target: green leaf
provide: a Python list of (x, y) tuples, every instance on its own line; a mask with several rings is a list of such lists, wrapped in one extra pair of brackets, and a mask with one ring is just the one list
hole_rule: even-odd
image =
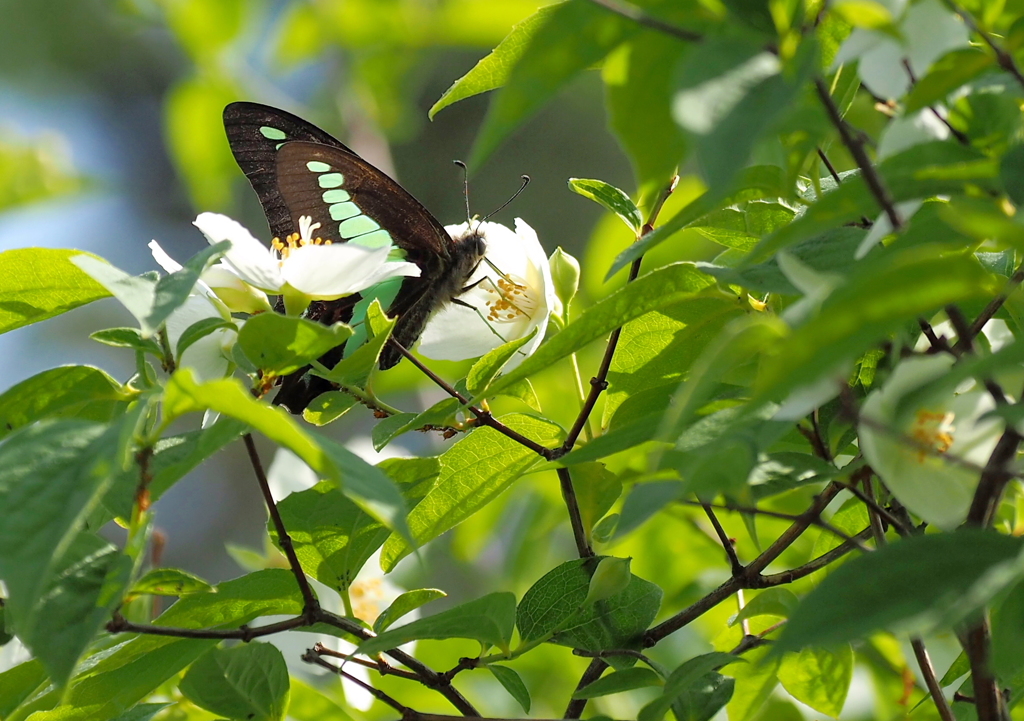
[(531, 706), (531, 698), (528, 690), (518, 673), (510, 667), (494, 664), (488, 664), (486, 667), (499, 682), (519, 704), (525, 713), (529, 713)]
[[(896, 203), (939, 195), (958, 195), (973, 187), (983, 191), (999, 192), (998, 167), (995, 161), (973, 148), (950, 142), (935, 142), (916, 145), (886, 158), (877, 165), (876, 169)], [(859, 175), (846, 177), (839, 187), (823, 196), (796, 220), (760, 242), (747, 258), (746, 266), (762, 261), (778, 250), (846, 223), (855, 222), (865, 215), (873, 218), (881, 210), (863, 178)]]
[(955, 533), (914, 536), (886, 546), (870, 554), (851, 559), (823, 580), (802, 602), (790, 619), (772, 650), (773, 654), (799, 650), (808, 646), (828, 646), (856, 639), (883, 628), (914, 632), (952, 623), (975, 610), (995, 593), (1020, 575), (1014, 566), (1024, 540), (1001, 535), (991, 531), (962, 530)]
[(238, 344), (252, 363), (262, 371), (276, 375), (285, 375), (301, 368), (347, 340), (352, 334), (352, 328), (342, 323), (328, 326), (301, 318), (282, 315), (278, 313), (262, 313), (248, 319), (239, 332)]
[(0, 438), (6, 437), (10, 432), (37, 421), (48, 418), (73, 418), (101, 422), (110, 421), (115, 413), (131, 396), (117, 381), (100, 369), (89, 366), (61, 366), (35, 375), (11, 387), (0, 396)]
[[(303, 569), (323, 584), (340, 592), (348, 588), (363, 565), (390, 534), (389, 530), (357, 506), (329, 482), (322, 482), (310, 489), (291, 494), (277, 504)], [(279, 547), (279, 542), (272, 524), (267, 524), (272, 538)]]
[[(116, 555), (95, 547), (96, 555), (92, 560), (82, 549), (91, 542), (78, 534), (88, 513), (99, 501), (117, 464), (116, 432), (96, 424), (71, 420), (43, 421), (13, 433), (0, 446), (0, 572), (10, 593), (5, 606), (18, 636), (44, 663), (55, 682), (62, 686), (99, 625), (96, 603), (107, 571), (113, 571)], [(67, 595), (77, 588), (83, 597), (77, 600)], [(60, 618), (60, 624), (42, 615), (44, 611)]]
[(194, 323), (184, 330), (179, 337), (175, 347), (176, 359), (180, 361), (181, 357), (189, 347), (198, 341), (216, 331), (224, 328), (235, 329), (234, 323), (217, 317), (207, 317)]
[(833, 650), (818, 648), (806, 648), (799, 653), (785, 656), (778, 671), (778, 678), (785, 689), (796, 699), (825, 715), (838, 718), (848, 693), (853, 674), (854, 660), (853, 648), (848, 644), (844, 644)]
[(157, 358), (163, 358), (163, 351), (159, 343), (150, 338), (144, 338), (139, 329), (127, 327), (111, 328), (93, 332), (89, 337), (98, 342), (113, 347), (119, 347), (130, 348), (150, 354)]
[(992, 621), (992, 636), (991, 659), (992, 668), (1000, 678), (1009, 679), (1017, 675), (1024, 667), (1024, 583), (1017, 583), (1015, 587), (1005, 596), (993, 612)]
[(1007, 195), (1018, 205), (1024, 203), (1024, 144), (1017, 144), (1008, 149), (1001, 159), (999, 171), (1001, 179), (1006, 189)]
[(4, 279), (0, 294), (0, 334), (59, 315), (80, 306), (111, 295), (107, 290), (69, 260), (83, 255), (81, 251), (66, 249), (26, 248), (10, 250), (0, 253), (0, 278)]
[(571, 476), (584, 529), (589, 533), (594, 526), (611, 508), (622, 493), (622, 484), (616, 474), (609, 471), (601, 463), (581, 464), (572, 469)]
[(504, 366), (516, 353), (521, 347), (533, 339), (535, 332), (523, 337), (504, 344), (490, 351), (474, 363), (469, 372), (466, 379), (467, 390), (472, 394), (476, 394), (485, 388), (501, 371)]
[(305, 421), (317, 426), (324, 426), (336, 420), (342, 416), (358, 403), (357, 399), (351, 394), (340, 391), (328, 391), (316, 397), (303, 411), (302, 416)]
[(388, 608), (383, 611), (373, 623), (374, 632), (380, 634), (400, 618), (431, 601), (448, 596), (445, 592), (438, 589), (417, 589), (400, 594), (391, 604)]
[(659, 32), (643, 31), (616, 49), (606, 60), (602, 70), (610, 126), (631, 161), (642, 205), (649, 208), (667, 185), (687, 151), (687, 140), (673, 119), (670, 110), (678, 61), (690, 49), (691, 45)]
[(149, 721), (160, 712), (172, 705), (169, 703), (148, 703), (144, 704), (140, 704), (114, 719), (112, 721)]
[(389, 339), (398, 318), (389, 318), (382, 309), (379, 302), (376, 298), (368, 308), (366, 318), (366, 327), (368, 331), (368, 340), (338, 363), (328, 372), (315, 374), (342, 386), (365, 387), (371, 375), (377, 368), (380, 352)]
[(559, 333), (540, 346), (538, 350), (514, 370), (496, 379), (482, 395), (493, 395), (576, 351), (614, 329), (650, 311), (672, 305), (694, 295), (711, 284), (712, 280), (690, 263), (677, 263), (660, 268), (644, 275), (590, 307)]
[(187, 261), (181, 269), (160, 278), (154, 289), (153, 306), (146, 318), (142, 320), (144, 335), (149, 335), (146, 331), (146, 327), (155, 329), (161, 327), (175, 310), (182, 306), (192, 292), (200, 276), (207, 266), (223, 255), (230, 247), (230, 241), (221, 241), (202, 250)]
[(290, 680), (290, 695), (288, 709), (288, 717), (301, 721), (353, 721), (345, 707), (326, 693), (302, 681), (299, 677), (293, 676)]
[(720, 193), (703, 193), (684, 207), (670, 219), (619, 254), (604, 279), (609, 279), (622, 269), (680, 231), (704, 220), (707, 215), (718, 208), (746, 201), (761, 199), (775, 199), (787, 195), (782, 176), (782, 170), (775, 166), (753, 166), (741, 171), (741, 177), (738, 183), (739, 190), (727, 197), (722, 197)]
[(287, 705), (289, 682), (287, 666), (280, 650), (268, 643), (252, 642), (238, 646), (212, 649), (193, 663), (179, 685), (180, 692), (195, 704), (213, 713), (227, 718), (260, 721), (279, 721), (284, 718)]
[(32, 659), (10, 668), (0, 673), (0, 718), (9, 718), (10, 714), (23, 702), (34, 694), (48, 679), (46, 671), (41, 662), (36, 659)]
[[(678, 694), (671, 707), (677, 721), (710, 721), (732, 698), (735, 686), (735, 680), (716, 672), (711, 672), (692, 683)], [(776, 721), (780, 721), (773, 716), (765, 716)]]
[(799, 603), (799, 598), (791, 591), (782, 587), (766, 589), (749, 601), (736, 616), (729, 621), (729, 626), (733, 626), (746, 620), (758, 616), (767, 615), (788, 618)]
[[(71, 682), (63, 701), (58, 690), (48, 690), (18, 711), (21, 719), (36, 711), (35, 721), (105, 721), (125, 712), (216, 644), (213, 640), (142, 635), (130, 639), (81, 671)], [(284, 569), (270, 569), (217, 585), (217, 593), (196, 593), (183, 597), (154, 621), (155, 625), (191, 628), (236, 628), (260, 616), (275, 615), (296, 615), (302, 612), (303, 602), (292, 573)]]
[(376, 424), (371, 432), (371, 440), (375, 450), (381, 450), (395, 437), (409, 427), (409, 422), (415, 419), (419, 415), (414, 413), (397, 413), (383, 419)]
[(622, 537), (638, 527), (644, 522), (668, 504), (681, 498), (683, 493), (683, 485), (681, 481), (670, 480), (668, 481), (651, 481), (635, 484), (630, 491), (623, 504), (616, 531), (616, 537)]
[[(643, 633), (654, 619), (660, 606), (662, 591), (657, 586), (634, 575), (624, 590), (609, 598), (584, 607), (593, 571), (601, 559), (597, 557), (565, 562), (543, 576), (525, 594), (519, 606), (516, 623), (524, 642), (546, 639), (552, 633), (551, 642), (592, 651), (631, 648), (637, 648)], [(626, 664), (632, 665), (633, 659), (627, 657)]]
[(158, 568), (150, 571), (133, 585), (130, 591), (130, 595), (148, 594), (166, 596), (182, 596), (192, 593), (213, 591), (213, 586), (197, 576), (182, 570), (173, 568)]
[[(711, 695), (716, 698), (725, 694), (718, 690), (724, 683), (716, 680), (711, 681), (711, 694), (706, 693), (709, 682), (708, 676), (714, 671), (724, 666), (745, 660), (734, 655), (720, 652), (713, 652), (692, 658), (673, 671), (665, 683), (665, 687), (662, 695), (649, 703), (639, 712), (638, 721), (660, 721), (669, 708), (683, 697), (691, 696), (694, 694)], [(729, 700), (727, 696), (722, 705)], [(727, 684), (723, 687), (728, 688)]]
[(541, 8), (535, 13), (513, 27), (510, 33), (485, 57), (481, 60), (467, 73), (453, 83), (429, 110), (428, 117), (432, 120), (439, 111), (459, 101), (475, 95), (499, 88), (505, 85), (512, 70), (519, 62), (538, 29), (544, 26), (556, 6), (548, 6)]
[(113, 295), (140, 323), (142, 336), (147, 338), (153, 336), (159, 329), (159, 325), (153, 325), (147, 322), (153, 310), (155, 299), (157, 280), (154, 273), (149, 273), (139, 276), (132, 276), (101, 258), (83, 254), (74, 256), (70, 261), (105, 289), (108, 295)]
[(934, 62), (927, 72), (913, 87), (904, 100), (904, 112), (907, 116), (935, 103), (943, 101), (949, 94), (989, 69), (993, 67), (995, 60), (991, 55), (977, 48), (959, 48), (948, 53)]
[(463, 638), (476, 640), (486, 646), (495, 646), (507, 653), (515, 624), (515, 595), (507, 592), (496, 592), (431, 616), (419, 619), (403, 626), (392, 629), (361, 643), (358, 648), (357, 653), (373, 654), (382, 652), (413, 640)]
[(600, 678), (575, 692), (572, 698), (577, 699), (589, 699), (651, 686), (657, 686), (663, 683), (661, 678), (653, 671), (646, 668), (635, 667), (621, 670)]
[(643, 219), (639, 209), (626, 192), (601, 180), (571, 178), (567, 181), (570, 189), (582, 196), (592, 200), (619, 217), (638, 237), (643, 225)]
[(945, 305), (992, 297), (1000, 291), (997, 279), (989, 273), (972, 257), (959, 255), (939, 256), (926, 245), (885, 254), (874, 262), (861, 262), (846, 284), (835, 290), (821, 306), (820, 312), (786, 337), (778, 347), (780, 351), (767, 361), (755, 387), (759, 397), (783, 398), (795, 387), (812, 383), (826, 373), (831, 373), (841, 362), (850, 361), (870, 348), (872, 344), (910, 320), (929, 315)]
[[(408, 525), (416, 545), (422, 545), (457, 525), (493, 500), (541, 460), (536, 453), (490, 428), (482, 427), (473, 431), (440, 456), (441, 472), (437, 481), (426, 496), (408, 515)], [(563, 430), (552, 422), (521, 414), (509, 414), (498, 419), (507, 426), (542, 444), (553, 445), (563, 438)], [(397, 562), (413, 550), (405, 540), (393, 534), (385, 544), (381, 554), (381, 566), (388, 573)]]
[(599, 61), (617, 45), (637, 31), (639, 26), (584, 0), (569, 0), (552, 9), (532, 32), (524, 48), (518, 51), (518, 61), (504, 77), (504, 87), (493, 102), (480, 130), (471, 155), (470, 168), (478, 168), (508, 136), (576, 75)]
[(441, 426), (452, 425), (455, 420), (455, 414), (463, 407), (461, 401), (453, 397), (446, 397), (429, 408), (418, 414), (398, 414), (389, 418), (401, 418), (404, 422), (392, 421), (386, 424), (380, 423), (374, 428), (373, 439), (375, 450), (379, 451), (387, 445), (394, 438), (411, 430), (432, 426)]
[(777, 672), (781, 661), (776, 656), (769, 656), (769, 648), (758, 648), (743, 655), (748, 663), (735, 666), (727, 671), (735, 681), (733, 694), (727, 705), (729, 721), (748, 721), (756, 716), (762, 709), (778, 683)]

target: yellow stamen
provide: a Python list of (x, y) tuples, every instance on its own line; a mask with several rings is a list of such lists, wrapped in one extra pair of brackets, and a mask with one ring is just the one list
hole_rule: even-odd
[(952, 412), (930, 411), (922, 409), (917, 412), (912, 426), (909, 435), (920, 443), (922, 447), (917, 450), (917, 461), (923, 463), (929, 454), (928, 448), (941, 454), (947, 452), (953, 443), (956, 429), (952, 424), (955, 416)]

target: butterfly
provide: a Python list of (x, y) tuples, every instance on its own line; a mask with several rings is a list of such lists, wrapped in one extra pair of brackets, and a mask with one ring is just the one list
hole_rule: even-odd
[[(417, 341), (431, 316), (465, 290), (470, 277), (484, 259), (487, 243), (472, 222), (462, 236), (452, 237), (427, 209), (395, 181), (322, 129), (284, 110), (249, 102), (234, 102), (224, 108), (223, 120), (231, 152), (259, 198), (273, 236), (282, 239), (299, 230), (299, 218), (306, 216), (319, 225), (317, 235), (325, 241), (354, 243), (372, 248), (392, 246), (392, 254), (418, 265), (421, 276), (392, 278), (357, 294), (331, 301), (314, 301), (304, 317), (329, 325), (339, 321), (360, 325), (371, 301), (377, 298), (390, 316), (398, 318), (391, 337), (407, 349)], [(284, 378), (274, 403), (300, 414), (318, 395), (333, 388), (331, 382), (310, 373), (308, 366)], [(389, 345), (382, 350), (378, 363), (382, 371), (395, 366), (402, 358), (400, 349)], [(330, 368), (344, 356), (344, 343), (319, 359)]]

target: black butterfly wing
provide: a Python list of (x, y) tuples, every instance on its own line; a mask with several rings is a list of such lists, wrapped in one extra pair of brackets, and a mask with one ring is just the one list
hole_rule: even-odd
[(224, 108), (223, 119), (230, 148), (237, 163), (252, 185), (264, 210), (273, 236), (283, 238), (299, 229), (293, 222), (286, 202), (281, 196), (277, 186), (277, 152), (288, 141), (303, 141), (327, 145), (354, 156), (354, 152), (328, 133), (292, 114), (276, 108), (251, 102), (234, 102)]

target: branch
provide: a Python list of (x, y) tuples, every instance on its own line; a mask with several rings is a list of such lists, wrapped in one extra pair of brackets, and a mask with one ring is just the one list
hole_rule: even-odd
[(300, 563), (287, 530), (279, 513), (270, 489), (269, 484), (251, 434), (246, 432), (243, 437), (246, 449), (252, 466), (255, 473), (279, 541), (298, 584), (304, 603), (303, 616), (307, 621), (307, 625), (312, 625), (320, 607)]
[(376, 688), (353, 675), (348, 673), (340, 666), (336, 666), (323, 659), (313, 650), (308, 650), (302, 657), (303, 661), (326, 669), (358, 685), (374, 697), (397, 711), (405, 717), (411, 710), (384, 692)]
[(712, 506), (706, 503), (700, 503), (709, 520), (712, 524), (725, 552), (731, 567), (731, 571), (734, 576), (742, 574), (744, 569), (742, 564), (739, 559), (733, 542), (725, 531), (716, 515)]
[(1012, 55), (996, 44), (992, 36), (978, 26), (973, 17), (953, 0), (944, 0), (945, 5), (959, 16), (969, 28), (979, 35), (993, 51), (1000, 67), (1012, 74), (1019, 83), (1024, 87), (1024, 76), (1016, 64)]
[(911, 644), (929, 692), (935, 704), (942, 721), (956, 721), (955, 717), (950, 706), (943, 693), (926, 648), (922, 640), (918, 638), (912, 638)]
[(982, 620), (971, 627), (967, 632), (965, 642), (965, 650), (970, 661), (972, 683), (974, 690), (974, 701), (979, 721), (1004, 721), (1008, 719), (1002, 695), (989, 665), (991, 638), (991, 631), (987, 613)]
[[(765, 588), (788, 584), (812, 574), (824, 568), (839, 558), (847, 554), (857, 547), (852, 543), (845, 543), (796, 568), (773, 574), (763, 575), (756, 581), (750, 583), (752, 588)], [(866, 528), (853, 537), (859, 540), (864, 540), (872, 536), (872, 528)]]
[(561, 492), (567, 508), (575, 542), (579, 558), (589, 558), (595, 555), (587, 537), (587, 529), (584, 528), (576, 494), (568, 468), (562, 467), (557, 469), (560, 484)]
[(242, 626), (236, 629), (219, 630), (215, 629), (197, 629), (174, 627), (166, 627), (128, 622), (118, 611), (106, 625), (106, 630), (112, 634), (123, 633), (136, 633), (159, 636), (198, 639), (216, 639), (220, 640), (235, 639), (247, 642), (253, 639), (309, 625), (308, 620), (302, 615), (271, 624), (255, 627)]
[(1018, 449), (1023, 439), (1013, 427), (1008, 426), (998, 441), (983, 470), (968, 514), (966, 524), (984, 527), (991, 524), (993, 518), (1003, 491), (1006, 485), (1015, 475), (1008, 468), (1016, 457)]
[(904, 224), (896, 209), (892, 197), (864, 149), (864, 143), (854, 136), (835, 103), (825, 82), (820, 77), (815, 79), (815, 85), (818, 94), (833, 124), (837, 129), (843, 142), (856, 162), (869, 189), (887, 216), (894, 231), (900, 230)]
[(591, 0), (592, 3), (618, 15), (633, 21), (641, 25), (664, 33), (684, 41), (693, 42), (703, 42), (703, 35), (684, 29), (663, 21), (648, 14), (636, 6), (612, 0)]
[[(598, 679), (603, 673), (608, 666), (607, 662), (600, 658), (594, 658), (583, 674), (575, 690), (578, 691), (582, 689)], [(579, 719), (587, 703), (587, 699), (571, 699), (563, 715), (563, 719)]]
[(1014, 272), (1009, 280), (1006, 287), (1003, 292), (991, 301), (979, 315), (971, 325), (970, 330), (970, 336), (971, 340), (979, 334), (987, 322), (992, 319), (1005, 302), (1009, 296), (1024, 280), (1024, 264)]

